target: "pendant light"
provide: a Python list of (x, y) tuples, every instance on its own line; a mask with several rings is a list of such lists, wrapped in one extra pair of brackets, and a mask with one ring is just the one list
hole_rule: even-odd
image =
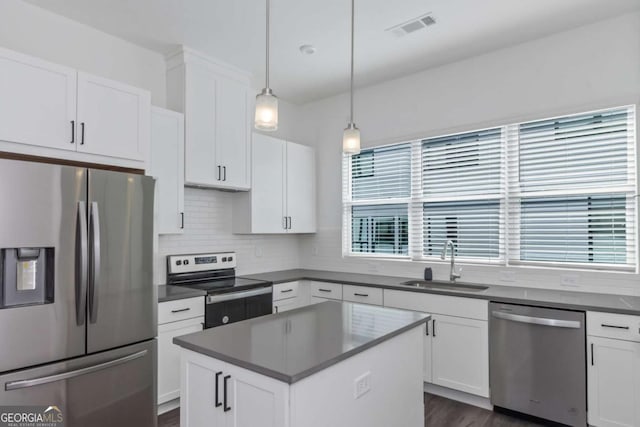
[(266, 0), (266, 71), (265, 75), (266, 77), (265, 88), (256, 96), (255, 115), (255, 128), (259, 130), (268, 131), (275, 131), (278, 127), (278, 99), (269, 87), (269, 61), (270, 23), (270, 0)]
[(343, 134), (343, 153), (348, 154), (358, 154), (360, 151), (360, 131), (356, 126), (353, 119), (353, 91), (354, 69), (354, 6), (355, 0), (351, 0), (351, 59), (350, 82), (350, 120), (348, 125)]

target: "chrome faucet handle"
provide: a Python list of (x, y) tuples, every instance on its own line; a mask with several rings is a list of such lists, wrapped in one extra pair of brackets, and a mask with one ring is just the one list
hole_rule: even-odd
[(452, 269), (450, 277), (451, 281), (455, 281), (456, 279), (461, 278), (462, 271), (462, 267), (461, 266), (458, 270), (458, 272), (455, 271), (455, 269)]

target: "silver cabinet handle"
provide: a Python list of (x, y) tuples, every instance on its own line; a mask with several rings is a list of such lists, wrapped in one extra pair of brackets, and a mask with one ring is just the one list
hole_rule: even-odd
[(80, 144), (83, 145), (85, 144), (85, 123), (83, 122), (81, 122), (81, 140)]
[(285, 289), (280, 292), (282, 293), (288, 293), (293, 291), (293, 289), (291, 288), (289, 289)]
[(75, 144), (75, 120), (71, 120), (71, 139), (70, 143), (73, 144)]
[(90, 323), (96, 323), (97, 319), (98, 311), (100, 280), (101, 262), (100, 249), (101, 245), (100, 238), (100, 229), (99, 210), (97, 202), (91, 202), (89, 222), (89, 235), (91, 243), (90, 248), (89, 301)]
[(147, 355), (148, 350), (143, 350), (136, 353), (106, 362), (91, 366), (48, 376), (31, 379), (13, 381), (5, 383), (5, 390), (8, 391), (31, 387), (68, 379), (91, 373), (129, 362)]
[(75, 268), (76, 290), (76, 319), (77, 325), (84, 325), (86, 314), (87, 290), (88, 270), (88, 245), (86, 209), (86, 202), (79, 200), (77, 209), (76, 228), (76, 247)]
[(326, 292), (328, 293), (333, 292), (331, 290), (322, 288), (317, 289), (321, 292)]
[(176, 313), (185, 312), (190, 310), (190, 308), (185, 308), (181, 309), (171, 310), (171, 313)]
[(493, 311), (492, 313), (493, 317), (500, 319), (523, 323), (554, 327), (578, 329), (582, 326), (579, 321), (573, 321), (557, 319), (533, 317), (529, 316), (506, 313), (498, 311)]
[(226, 294), (214, 295), (206, 297), (206, 304), (210, 304), (227, 301), (250, 297), (272, 293), (272, 287), (265, 287), (261, 288), (245, 291), (239, 292), (231, 292)]
[(355, 296), (366, 297), (370, 296), (367, 294), (358, 293), (354, 293)]

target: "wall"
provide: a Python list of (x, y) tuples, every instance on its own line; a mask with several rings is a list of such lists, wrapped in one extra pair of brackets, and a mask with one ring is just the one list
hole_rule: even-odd
[[(626, 15), (437, 68), (356, 91), (355, 121), (361, 129), (364, 147), (479, 128), (521, 120), (538, 118), (608, 106), (637, 103), (640, 95), (640, 13)], [(420, 277), (425, 266), (433, 266), (435, 278), (448, 279), (449, 266), (441, 262), (425, 263), (401, 261), (371, 261), (341, 257), (341, 133), (348, 120), (348, 96), (344, 94), (304, 106), (305, 125), (314, 139), (318, 157), (318, 209), (319, 233), (302, 238), (302, 267)], [(619, 274), (523, 268), (480, 267), (464, 265), (463, 280), (510, 285), (561, 288), (640, 295), (640, 277), (636, 274)], [(571, 286), (562, 286), (563, 278), (576, 284)], [(515, 281), (505, 275), (506, 269), (514, 273)]]
[(152, 104), (160, 106), (165, 106), (165, 64), (163, 56), (72, 20), (18, 0), (0, 0), (0, 46), (84, 71), (93, 74), (149, 90), (152, 95)]
[(298, 236), (234, 235), (231, 231), (233, 213), (231, 208), (233, 193), (206, 189), (185, 188), (185, 229), (183, 235), (164, 235), (159, 237), (158, 252), (156, 259), (156, 283), (161, 284), (166, 282), (166, 255), (177, 254), (207, 252), (237, 251), (237, 274), (244, 274), (298, 268), (300, 264)]
[[(225, 251), (237, 251), (237, 274), (245, 274), (299, 268), (301, 261), (300, 256), (299, 235), (232, 235), (233, 201), (234, 193), (208, 189), (185, 188), (185, 229), (183, 235), (159, 235), (154, 279), (157, 284), (166, 283), (166, 256), (174, 254)], [(280, 99), (279, 106), (279, 130), (268, 135), (301, 143), (306, 134), (300, 124), (299, 107)]]

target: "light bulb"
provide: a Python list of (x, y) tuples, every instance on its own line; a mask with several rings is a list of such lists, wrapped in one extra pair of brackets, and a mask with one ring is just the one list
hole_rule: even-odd
[(354, 123), (349, 123), (348, 127), (344, 129), (343, 138), (343, 153), (348, 154), (356, 154), (360, 153), (360, 132)]
[(270, 89), (266, 88), (256, 96), (255, 117), (255, 128), (259, 130), (268, 131), (275, 131), (278, 127), (278, 98), (272, 93)]

